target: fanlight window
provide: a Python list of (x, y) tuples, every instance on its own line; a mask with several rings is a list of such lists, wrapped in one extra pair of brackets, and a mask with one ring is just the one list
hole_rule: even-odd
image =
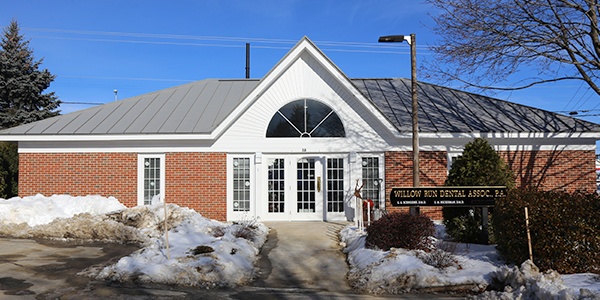
[(345, 131), (342, 122), (336, 113), (328, 106), (318, 101), (306, 99), (291, 102), (280, 108), (270, 121), (267, 131), (267, 137), (345, 137)]

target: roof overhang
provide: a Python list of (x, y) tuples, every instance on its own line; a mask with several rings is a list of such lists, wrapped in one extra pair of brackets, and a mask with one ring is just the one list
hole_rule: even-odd
[[(0, 141), (22, 142), (61, 142), (84, 141), (94, 141), (96, 142), (109, 141), (208, 141), (218, 139), (218, 134), (138, 134), (116, 135), (16, 135), (0, 135)], [(420, 138), (435, 139), (472, 139), (476, 138), (499, 139), (542, 139), (571, 138), (594, 139), (600, 140), (600, 132), (567, 132), (563, 133), (559, 132), (484, 132), (462, 133), (424, 133), (422, 132), (418, 134)], [(399, 139), (408, 139), (412, 138), (412, 133), (399, 133), (395, 136)]]
[[(558, 138), (573, 138), (600, 139), (600, 132), (483, 132), (461, 133), (441, 133), (419, 133), (419, 137), (426, 138), (439, 138), (443, 139), (464, 138), (476, 138), (499, 139), (529, 139), (533, 138), (537, 139)], [(399, 138), (409, 138), (413, 135), (409, 133), (404, 133), (399, 136)]]
[(56, 142), (79, 141), (174, 141), (213, 140), (217, 137), (211, 134), (139, 134), (117, 135), (89, 135), (0, 135), (0, 141), (5, 141), (18, 142), (22, 141), (35, 142)]

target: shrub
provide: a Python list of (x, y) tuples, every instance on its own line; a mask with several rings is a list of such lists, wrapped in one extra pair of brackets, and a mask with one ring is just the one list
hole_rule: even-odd
[(367, 229), (366, 247), (374, 249), (379, 249), (387, 251), (391, 248), (418, 249), (428, 249), (429, 244), (428, 237), (435, 235), (435, 228), (433, 223), (428, 217), (421, 215), (412, 215), (404, 213), (388, 213), (378, 220), (373, 222)]
[(431, 252), (426, 253), (422, 253), (419, 257), (424, 263), (439, 269), (443, 269), (455, 266), (460, 266), (457, 257), (453, 253), (445, 251), (441, 249), (436, 249)]
[(600, 197), (596, 193), (587, 195), (579, 193), (572, 194), (558, 191), (541, 191), (529, 189), (510, 191), (507, 198), (497, 202), (493, 221), (496, 229), (496, 238), (498, 249), (508, 261), (519, 265), (529, 258), (525, 221), (524, 208), (528, 206), (530, 234), (532, 241), (532, 249), (534, 262), (542, 270), (552, 269), (562, 273), (575, 273), (590, 272), (600, 274), (600, 223), (596, 214), (600, 209)]
[[(507, 165), (485, 139), (477, 138), (465, 146), (465, 149), (462, 155), (458, 157), (451, 167), (445, 186), (506, 186), (511, 189), (514, 185), (514, 175)], [(488, 243), (483, 239), (482, 212), (481, 208), (467, 207), (445, 207), (442, 209), (444, 222), (448, 235), (454, 240), (458, 242), (477, 243)], [(493, 228), (488, 224), (488, 225), (491, 234)], [(493, 240), (493, 235), (490, 234), (490, 240)]]

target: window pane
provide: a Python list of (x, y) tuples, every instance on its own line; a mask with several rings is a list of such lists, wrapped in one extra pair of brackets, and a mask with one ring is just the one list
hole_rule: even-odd
[(328, 173), (327, 182), (327, 212), (344, 212), (344, 181), (343, 174), (344, 158), (327, 158), (327, 175)]
[(284, 159), (273, 159), (268, 166), (268, 209), (269, 213), (284, 213), (285, 209), (284, 204), (284, 186), (285, 182), (284, 173)]
[(380, 191), (381, 179), (379, 175), (379, 157), (363, 157), (362, 162), (362, 175), (363, 173), (362, 179), (363, 183), (362, 196), (365, 199), (371, 199), (374, 203), (376, 208), (380, 207), (379, 206), (380, 200)]
[(152, 200), (155, 195), (160, 195), (161, 191), (160, 188), (161, 184), (160, 177), (160, 158), (156, 157), (145, 157), (144, 160), (144, 198), (144, 205), (152, 204)]
[(250, 190), (251, 186), (250, 177), (250, 158), (233, 158), (233, 211), (250, 211)]
[(315, 194), (316, 190), (315, 175), (315, 159), (311, 158), (303, 158), (297, 161), (297, 213), (304, 213), (315, 212)]
[(315, 100), (305, 99), (291, 102), (280, 108), (276, 114), (272, 117), (267, 130), (267, 137), (345, 137), (345, 133), (343, 125), (337, 114), (327, 105)]

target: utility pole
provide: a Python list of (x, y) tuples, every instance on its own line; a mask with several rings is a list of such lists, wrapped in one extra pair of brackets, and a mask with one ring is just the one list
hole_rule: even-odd
[[(410, 44), (411, 62), (411, 85), (412, 107), (412, 142), (413, 164), (413, 187), (420, 187), (419, 166), (419, 157), (418, 112), (417, 86), (416, 71), (416, 36), (414, 33), (409, 36), (400, 35), (384, 36), (379, 38), (378, 42), (401, 42), (406, 41)], [(410, 214), (419, 214), (419, 207), (410, 207)]]

